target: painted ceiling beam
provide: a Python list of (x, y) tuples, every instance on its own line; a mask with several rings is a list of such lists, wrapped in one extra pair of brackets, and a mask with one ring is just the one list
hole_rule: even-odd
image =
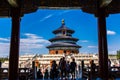
[(13, 7), (18, 7), (17, 0), (7, 0), (9, 4)]
[(105, 7), (109, 5), (113, 0), (101, 0), (100, 7)]

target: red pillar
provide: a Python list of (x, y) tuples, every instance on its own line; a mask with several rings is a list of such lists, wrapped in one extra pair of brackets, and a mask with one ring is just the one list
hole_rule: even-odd
[(98, 19), (98, 36), (99, 44), (98, 42), (99, 48), (99, 74), (101, 79), (102, 77), (102, 80), (108, 80), (108, 53), (107, 42), (106, 27), (106, 13), (105, 9), (107, 8), (104, 7), (100, 8), (102, 7), (98, 6), (98, 15), (97, 13)]
[(11, 11), (12, 23), (12, 28), (11, 39), (10, 48), (9, 63), (9, 80), (18, 80), (19, 71), (18, 71), (19, 57), (19, 40), (20, 26), (20, 7), (19, 6), (17, 7), (11, 7)]

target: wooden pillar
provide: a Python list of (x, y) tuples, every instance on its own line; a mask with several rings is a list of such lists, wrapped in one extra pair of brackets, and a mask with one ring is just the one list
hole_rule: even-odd
[(0, 80), (2, 80), (2, 68), (0, 66)]
[(82, 78), (84, 78), (84, 60), (81, 61), (82, 73)]
[(32, 78), (34, 80), (36, 80), (37, 74), (37, 67), (35, 65), (35, 61), (33, 61), (32, 64), (33, 73)]
[(104, 7), (100, 7), (99, 3), (98, 5), (98, 11), (97, 15), (98, 19), (98, 38), (99, 42), (98, 40), (99, 50), (99, 75), (102, 80), (108, 80), (108, 55), (107, 40), (106, 25), (106, 8)]
[(19, 40), (20, 26), (20, 6), (16, 7), (11, 7), (11, 11), (12, 23), (12, 27), (11, 40), (10, 47), (9, 62), (9, 80), (18, 80), (19, 76), (18, 66), (19, 62)]
[(0, 63), (0, 69), (2, 65), (2, 64), (1, 60)]

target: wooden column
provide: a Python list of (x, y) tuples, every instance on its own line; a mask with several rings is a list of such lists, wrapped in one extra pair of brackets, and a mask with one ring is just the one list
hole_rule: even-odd
[(19, 76), (18, 66), (19, 62), (19, 40), (20, 26), (20, 7), (19, 6), (17, 7), (11, 7), (11, 11), (12, 23), (12, 28), (11, 39), (10, 48), (9, 63), (9, 80), (18, 80)]
[(98, 15), (97, 13), (98, 19), (98, 37), (99, 43), (98, 41), (99, 49), (99, 75), (101, 79), (102, 77), (102, 80), (108, 80), (108, 53), (107, 42), (106, 27), (106, 10), (105, 12), (106, 8), (104, 7), (101, 8), (98, 4)]
[(2, 65), (2, 64), (1, 60), (0, 63), (0, 69)]
[(82, 78), (84, 78), (84, 69), (85, 71), (84, 66), (84, 60), (81, 61), (82, 73)]

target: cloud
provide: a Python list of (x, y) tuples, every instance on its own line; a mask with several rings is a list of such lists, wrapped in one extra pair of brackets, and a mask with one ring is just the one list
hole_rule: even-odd
[(23, 35), (27, 37), (25, 38), (21, 38), (20, 41), (20, 49), (22, 52), (26, 52), (25, 53), (33, 50), (34, 51), (33, 49), (39, 50), (39, 52), (41, 48), (42, 49), (46, 47), (46, 46), (50, 44), (50, 42), (42, 37), (35, 35), (37, 34), (26, 33)]
[(0, 56), (8, 56), (10, 43), (9, 44), (10, 40), (9, 38), (0, 38)]
[(40, 21), (45, 21), (47, 19), (52, 17), (53, 15), (54, 14), (50, 14), (46, 16), (41, 19)]
[[(37, 34), (26, 33), (22, 35), (26, 37), (20, 39), (20, 52), (21, 54), (28, 53), (36, 53), (36, 52), (40, 53), (42, 49), (43, 50), (47, 48), (45, 47), (50, 44), (50, 42), (42, 37), (35, 35)], [(0, 56), (4, 55), (8, 56), (9, 52), (10, 45), (9, 38), (0, 38)], [(6, 41), (7, 42), (2, 42), (2, 41)]]
[(67, 13), (73, 10), (65, 10), (67, 11), (63, 11), (58, 14), (59, 16)]
[(35, 35), (37, 34), (26, 33), (22, 35), (26, 36), (26, 38), (21, 38), (20, 41), (21, 43), (28, 44), (28, 43), (31, 44), (41, 44), (39, 43), (44, 44), (49, 44), (50, 42), (42, 37)]
[(112, 50), (107, 52), (110, 54), (117, 54), (117, 51), (116, 50)]
[(46, 16), (45, 16), (40, 20), (41, 22), (46, 20), (54, 16), (54, 15), (57, 16), (57, 17), (67, 13), (73, 10), (66, 10), (67, 11), (54, 12), (56, 13), (49, 14)]
[(6, 43), (0, 42), (0, 57), (3, 56), (8, 56), (9, 50), (9, 48), (10, 44), (8, 43)]
[(80, 42), (81, 42), (85, 43), (90, 41), (86, 40), (80, 40)]
[(0, 38), (0, 42), (3, 41), (9, 41), (9, 38)]
[(107, 35), (115, 35), (117, 33), (115, 31), (107, 30)]
[(99, 48), (96, 46), (88, 46), (88, 48)]
[(33, 38), (36, 39), (39, 38), (43, 38), (36, 35), (37, 34), (26, 33), (24, 34), (22, 34), (29, 38)]

